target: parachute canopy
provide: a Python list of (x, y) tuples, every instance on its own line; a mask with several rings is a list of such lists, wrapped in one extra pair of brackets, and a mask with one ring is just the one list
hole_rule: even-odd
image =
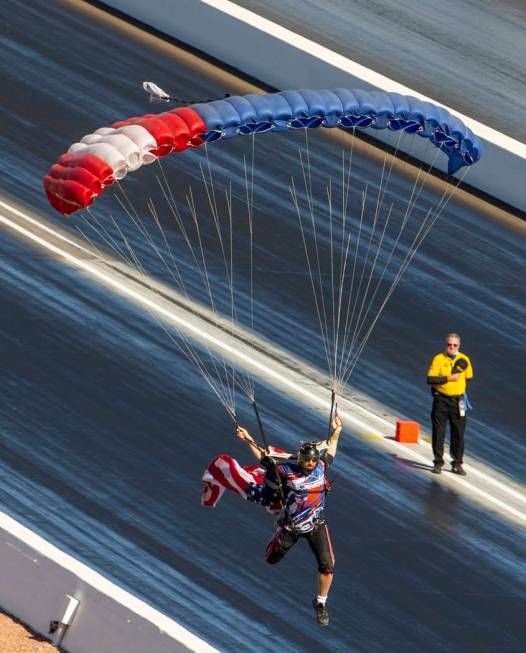
[(440, 106), (396, 93), (337, 89), (333, 90), (291, 90), (262, 95), (250, 94), (176, 108), (166, 112), (129, 118), (99, 129), (73, 144), (49, 170), (43, 182), (46, 194), (52, 206), (65, 216), (89, 206), (106, 187), (127, 174), (168, 154), (239, 135), (322, 127), (387, 129), (415, 134), (428, 140), (448, 156), (448, 173), (452, 174), (464, 166), (469, 166), (480, 159), (482, 152), (481, 142), (462, 122)]

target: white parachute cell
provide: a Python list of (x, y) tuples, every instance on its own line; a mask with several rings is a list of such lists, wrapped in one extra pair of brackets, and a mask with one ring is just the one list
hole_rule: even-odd
[(151, 153), (157, 148), (157, 143), (153, 136), (143, 127), (139, 125), (127, 125), (116, 129), (106, 126), (95, 131), (94, 134), (104, 136), (112, 134), (123, 134), (137, 145), (140, 149), (142, 160), (142, 164), (146, 165), (155, 162), (158, 157)]
[(94, 133), (86, 135), (81, 139), (81, 143), (89, 145), (100, 143), (106, 143), (116, 148), (121, 154), (125, 160), (127, 169), (129, 172), (137, 170), (142, 164), (142, 154), (140, 148), (128, 137), (124, 134), (118, 133), (114, 132), (103, 135)]
[(82, 143), (78, 142), (71, 145), (67, 152), (70, 154), (93, 154), (106, 163), (113, 169), (114, 177), (118, 180), (123, 179), (126, 175), (128, 171), (127, 163), (125, 158), (119, 150), (111, 144), (99, 142), (91, 144)]

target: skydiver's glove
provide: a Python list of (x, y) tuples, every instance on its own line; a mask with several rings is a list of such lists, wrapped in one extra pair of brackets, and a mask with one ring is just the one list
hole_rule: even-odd
[(461, 373), (461, 372), (466, 370), (468, 366), (468, 363), (466, 359), (462, 358), (459, 358), (455, 363), (452, 369), (453, 374), (457, 373)]

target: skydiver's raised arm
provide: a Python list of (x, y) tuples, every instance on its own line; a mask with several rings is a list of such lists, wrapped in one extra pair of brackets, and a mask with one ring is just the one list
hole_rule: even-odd
[(263, 458), (266, 454), (265, 448), (258, 444), (250, 433), (244, 428), (237, 424), (235, 434), (240, 440), (244, 441), (248, 444), (251, 451), (255, 458), (259, 461)]
[(331, 424), (331, 434), (327, 442), (328, 445), (327, 454), (334, 458), (336, 454), (338, 443), (339, 438), (343, 427), (343, 421), (339, 415), (337, 410)]

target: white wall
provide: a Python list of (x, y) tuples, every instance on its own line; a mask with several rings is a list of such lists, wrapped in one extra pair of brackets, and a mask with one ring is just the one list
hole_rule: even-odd
[(217, 653), (220, 652), (172, 620), (49, 543), (5, 514), (0, 512), (0, 606), (17, 617), (40, 633), (47, 634), (50, 620), (60, 620), (68, 603), (67, 594), (81, 601), (77, 613), (61, 644), (71, 653)]
[[(428, 98), (417, 92), (383, 76), (226, 0), (109, 0), (104, 0), (104, 4), (119, 10), (224, 62), (270, 86), (280, 89), (297, 88), (357, 88), (396, 91), (440, 104), (440, 98)], [(526, 176), (526, 145), (519, 142), (447, 107), (449, 111), (456, 114), (482, 139), (485, 149), (484, 158), (470, 170), (466, 180), (469, 184), (519, 209), (526, 210), (526, 194), (522, 189)], [(382, 141), (382, 131), (366, 130), (367, 134)], [(154, 80), (169, 87), (169, 80)], [(430, 154), (427, 162), (432, 163)]]

